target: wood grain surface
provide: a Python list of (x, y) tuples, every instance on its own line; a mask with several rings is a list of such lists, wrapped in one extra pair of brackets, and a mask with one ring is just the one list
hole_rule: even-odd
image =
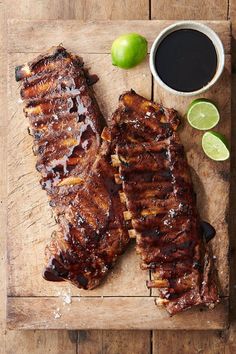
[(216, 0), (212, 1), (200, 0), (182, 0), (178, 1), (174, 0), (158, 0), (156, 1), (151, 1), (151, 19), (161, 19), (182, 20), (186, 19), (201, 20), (218, 20), (227, 19), (228, 11), (228, 0)]
[[(236, 289), (236, 272), (231, 273), (231, 325), (229, 331), (209, 331), (204, 335), (199, 331), (175, 331), (174, 336), (172, 331), (153, 331), (153, 342), (149, 331), (88, 331), (82, 331), (78, 338), (78, 342), (73, 344), (73, 351), (71, 351), (72, 346), (66, 331), (10, 331), (4, 331), (5, 272), (4, 239), (5, 216), (1, 220), (1, 228), (3, 236), (0, 261), (1, 265), (0, 279), (1, 289), (1, 304), (0, 319), (1, 327), (0, 336), (1, 340), (0, 353), (69, 353), (73, 352), (87, 354), (98, 354), (102, 353), (117, 354), (154, 354), (179, 353), (183, 354), (196, 353), (206, 353), (214, 354), (223, 353), (234, 354), (236, 350), (236, 328), (235, 319), (236, 313), (235, 309)], [(233, 32), (233, 63), (236, 58), (235, 54), (236, 50), (235, 42), (236, 28), (236, 4), (234, 0), (227, 2), (218, 0), (218, 10), (215, 9), (215, 0), (202, 1), (199, 7), (199, 1), (191, 0), (178, 0), (173, 12), (173, 6), (168, 6), (171, 1), (159, 0), (128, 0), (119, 2), (112, 0), (86, 0), (66, 0), (62, 1), (56, 0), (18, 0), (16, 5), (16, 1), (6, 1), (6, 7), (4, 1), (0, 2), (0, 37), (0, 47), (4, 50), (0, 50), (0, 67), (1, 79), (0, 84), (3, 89), (0, 96), (1, 116), (1, 127), (5, 118), (4, 111), (6, 107), (6, 92), (5, 88), (6, 76), (5, 56), (6, 40), (6, 18), (38, 19), (56, 18), (60, 19), (75, 18), (75, 8), (79, 9), (76, 13), (76, 18), (81, 19), (145, 19), (149, 18), (158, 19), (231, 19)], [(235, 165), (236, 160), (235, 145), (232, 139), (232, 170), (231, 174), (232, 180), (236, 180)], [(1, 190), (1, 200), (4, 200), (5, 190), (4, 186), (6, 179), (2, 174), (1, 182), (3, 186)], [(236, 196), (234, 187), (232, 192), (231, 205), (235, 208)], [(236, 120), (233, 119), (232, 133), (235, 138)], [(233, 118), (235, 114), (236, 102), (233, 94)], [(236, 76), (233, 75), (233, 86), (234, 93), (236, 88)], [(4, 160), (0, 159), (1, 171), (4, 171)], [(235, 257), (232, 257), (232, 269), (236, 267)], [(232, 249), (235, 249), (235, 237), (232, 237)], [(235, 218), (232, 222), (232, 230), (236, 229)], [(1, 209), (4, 213), (5, 208), (3, 203)], [(0, 153), (5, 153), (3, 148)], [(163, 4), (166, 5), (163, 11)], [(85, 14), (85, 5), (87, 9)], [(110, 340), (109, 344), (106, 339)]]
[(205, 308), (192, 309), (177, 316), (170, 317), (164, 308), (157, 308), (153, 297), (87, 297), (83, 297), (72, 297), (70, 304), (65, 304), (61, 298), (55, 297), (9, 297), (8, 301), (7, 324), (10, 329), (78, 329), (169, 329), (173, 330), (178, 329), (222, 329), (228, 327), (228, 298), (222, 298), (220, 304), (210, 312)]
[[(47, 283), (41, 276), (44, 260), (44, 247), (56, 226), (45, 194), (38, 185), (38, 174), (33, 167), (36, 159), (32, 154), (32, 138), (26, 134), (28, 123), (22, 112), (22, 106), (19, 102), (19, 84), (15, 82), (14, 68), (61, 40), (66, 48), (75, 50), (80, 47), (80, 53), (89, 69), (100, 77), (99, 84), (93, 88), (107, 120), (116, 107), (119, 95), (125, 90), (132, 88), (149, 99), (153, 91), (151, 76), (149, 70), (148, 59), (134, 70), (124, 71), (112, 66), (108, 52), (113, 38), (121, 33), (121, 27), (123, 32), (137, 32), (140, 26), (149, 43), (153, 42), (156, 34), (172, 22), (166, 21), (129, 21), (103, 22), (53, 21), (8, 20), (8, 106), (9, 116), (8, 127), (9, 131), (8, 138), (8, 260), (9, 267), (8, 292), (8, 308), (9, 326), (13, 328), (104, 328), (123, 329), (127, 328), (150, 329), (198, 329), (202, 328), (202, 322), (206, 322), (205, 328), (223, 328), (227, 326), (227, 305), (222, 307), (218, 306), (212, 311), (199, 312), (197, 308), (187, 314), (193, 316), (186, 322), (186, 314), (170, 319), (166, 312), (156, 307), (149, 291), (144, 284), (149, 272), (139, 271), (139, 260), (131, 244), (129, 252), (125, 253), (102, 286), (90, 292), (83, 291), (67, 284)], [(205, 156), (200, 147), (201, 135), (186, 126), (182, 131), (183, 142), (186, 148), (187, 156), (195, 177), (195, 190), (198, 196), (202, 219), (212, 223), (218, 231), (213, 250), (218, 263), (218, 267), (221, 296), (228, 296), (228, 234), (226, 216), (228, 212), (229, 162), (218, 164), (211, 161)], [(219, 35), (222, 40), (228, 60), (224, 74), (218, 84), (205, 95), (209, 98), (213, 97), (225, 113), (224, 120), (225, 134), (230, 131), (230, 76), (229, 72), (230, 58), (230, 30), (229, 23), (225, 21), (214, 22), (207, 22)], [(49, 296), (54, 296), (55, 304), (67, 292), (77, 297), (80, 302), (78, 307), (72, 304), (69, 311), (55, 321), (51, 307), (44, 306), (44, 302), (49, 304)], [(154, 98), (169, 107), (175, 107), (183, 115), (190, 98), (178, 98), (154, 87)], [(212, 194), (212, 188), (217, 188), (218, 194)], [(220, 203), (221, 213), (217, 212)], [(159, 295), (154, 291), (153, 296)], [(99, 296), (104, 298), (92, 298)]]
[(88, 354), (96, 354), (100, 353), (105, 354), (151, 354), (152, 347), (151, 340), (151, 331), (136, 331), (132, 330), (112, 331), (101, 331), (79, 331), (78, 342), (78, 349), (79, 353)]
[[(125, 32), (136, 32), (142, 27), (142, 33), (148, 41), (148, 52), (158, 33), (166, 27), (173, 23), (173, 21), (122, 21), (91, 21), (86, 22), (69, 20), (65, 21), (58, 20), (52, 21), (8, 20), (8, 53), (41, 53), (46, 51), (53, 45), (57, 44), (70, 45), (70, 50), (85, 54), (110, 54), (110, 50), (113, 40), (118, 36)], [(208, 25), (219, 34), (221, 39), (224, 44), (224, 49), (226, 54), (230, 54), (231, 38), (229, 32), (230, 24), (223, 21), (204, 21), (205, 24)]]

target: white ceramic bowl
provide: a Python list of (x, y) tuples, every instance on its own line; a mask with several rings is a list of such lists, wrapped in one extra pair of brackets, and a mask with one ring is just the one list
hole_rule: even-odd
[[(171, 93), (178, 95), (187, 96), (197, 95), (207, 90), (214, 85), (221, 75), (224, 68), (224, 63), (225, 59), (224, 50), (221, 40), (215, 32), (207, 26), (201, 23), (194, 21), (181, 21), (173, 24), (161, 31), (155, 40), (151, 48), (150, 54), (150, 58), (149, 62), (151, 71), (154, 78), (159, 85)], [(214, 76), (210, 82), (205, 86), (198, 90), (191, 92), (182, 92), (171, 88), (162, 81), (157, 72), (155, 66), (155, 58), (157, 49), (160, 44), (166, 36), (175, 31), (182, 29), (191, 29), (199, 31), (209, 37), (215, 47), (217, 55), (217, 67), (216, 72)]]

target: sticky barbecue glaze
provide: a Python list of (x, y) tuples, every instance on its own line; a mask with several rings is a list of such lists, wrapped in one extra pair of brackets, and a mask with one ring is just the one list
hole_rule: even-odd
[(36, 169), (41, 173), (41, 187), (46, 190), (58, 225), (58, 230), (54, 232), (50, 243), (46, 248), (46, 267), (44, 271), (45, 279), (54, 281), (69, 280), (80, 288), (91, 289), (98, 285), (113, 265), (117, 258), (124, 250), (129, 240), (123, 217), (124, 206), (120, 202), (118, 191), (119, 187), (114, 182), (114, 171), (110, 163), (110, 147), (106, 142), (100, 143), (100, 135), (104, 121), (90, 86), (97, 80), (96, 76), (89, 77), (80, 58), (67, 52), (63, 47), (59, 46), (51, 49), (48, 53), (37, 58), (32, 62), (16, 68), (16, 81), (22, 81), (21, 96), (25, 103), (24, 111), (29, 120), (30, 126), (29, 130), (34, 139), (33, 151), (37, 157)]
[[(132, 233), (136, 235), (137, 252), (142, 258), (141, 269), (151, 269), (152, 280), (146, 282), (149, 288), (159, 288), (161, 301), (171, 315), (198, 304), (205, 304), (212, 307), (219, 300), (213, 272), (212, 261), (203, 238), (203, 227), (196, 208), (196, 199), (184, 150), (176, 131), (180, 121), (174, 109), (167, 109), (138, 95), (133, 90), (121, 95), (118, 108), (113, 115), (110, 136), (113, 147), (119, 160), (119, 175), (122, 185), (127, 207), (133, 228)], [(214, 229), (208, 224), (207, 238), (213, 237)]]

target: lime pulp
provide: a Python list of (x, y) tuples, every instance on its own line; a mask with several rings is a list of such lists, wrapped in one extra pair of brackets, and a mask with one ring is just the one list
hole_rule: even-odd
[(230, 155), (229, 149), (228, 148), (228, 144), (226, 138), (221, 134), (217, 132), (211, 131), (210, 132), (206, 132), (203, 134), (202, 141), (202, 147), (206, 155), (213, 160), (218, 161), (224, 161), (228, 159)]
[(213, 128), (218, 124), (220, 117), (220, 116), (219, 112), (217, 108), (211, 101), (204, 99), (197, 99), (192, 102), (189, 107), (187, 113), (187, 119), (189, 123), (192, 127), (197, 129), (200, 130), (208, 130)]

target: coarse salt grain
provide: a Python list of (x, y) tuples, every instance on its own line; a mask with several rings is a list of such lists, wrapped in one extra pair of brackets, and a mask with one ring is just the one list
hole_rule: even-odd
[(62, 314), (60, 312), (60, 308), (57, 308), (54, 312), (54, 318), (56, 319), (60, 318)]
[(66, 293), (63, 297), (63, 299), (64, 303), (69, 304), (72, 302), (71, 295), (69, 292), (67, 295)]

